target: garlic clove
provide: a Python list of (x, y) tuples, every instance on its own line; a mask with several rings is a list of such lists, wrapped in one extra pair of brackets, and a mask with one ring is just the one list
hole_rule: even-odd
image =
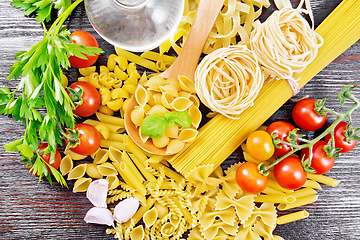
[(120, 223), (124, 223), (128, 221), (131, 217), (132, 218), (137, 211), (139, 206), (139, 203), (138, 199), (134, 198), (129, 198), (119, 202), (115, 207), (113, 215), (114, 220)]
[(108, 189), (108, 184), (109, 184), (108, 180), (104, 179), (100, 179), (93, 182), (92, 182), (88, 188), (86, 195), (89, 200), (93, 205), (97, 207), (101, 207), (106, 208), (107, 206), (106, 202)]
[(106, 208), (98, 207), (93, 207), (87, 212), (84, 218), (85, 222), (88, 223), (92, 223), (111, 226), (115, 227), (114, 226), (114, 221), (113, 216), (110, 210)]

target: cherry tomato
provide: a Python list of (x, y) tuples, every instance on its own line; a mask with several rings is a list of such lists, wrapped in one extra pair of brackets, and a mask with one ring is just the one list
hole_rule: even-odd
[[(79, 123), (75, 125), (75, 131), (76, 129), (79, 133), (79, 138), (80, 142), (76, 147), (70, 148), (70, 150), (76, 153), (83, 155), (90, 155), (96, 152), (100, 146), (100, 142), (101, 140), (100, 135), (97, 129), (91, 125), (83, 123)], [(70, 143), (67, 139), (66, 144)]]
[[(50, 163), (51, 155), (52, 154), (42, 154), (40, 155), (45, 162), (50, 164), (50, 165), (56, 169), (58, 169), (60, 165), (61, 161), (61, 155), (58, 149), (56, 149), (55, 154), (54, 160), (51, 164)], [(40, 143), (38, 148), (37, 151), (39, 153), (44, 150), (48, 147), (48, 143)], [(32, 172), (30, 169), (32, 168), (30, 167), (28, 163), (26, 166), (29, 171)], [(49, 173), (51, 174), (51, 172), (50, 168), (46, 165), (47, 168)]]
[[(325, 151), (324, 150), (324, 146), (328, 145), (327, 144), (326, 142), (320, 140), (313, 145), (312, 154), (311, 167), (314, 168), (316, 174), (322, 174), (326, 173), (330, 171), (334, 164), (335, 158), (333, 157), (328, 157)], [(306, 148), (301, 151), (301, 158), (307, 159), (309, 156), (309, 150), (310, 149)]]
[[(101, 97), (99, 93), (95, 87), (89, 83), (87, 82), (79, 81), (70, 85), (69, 88), (70, 88), (76, 91), (74, 92), (79, 92), (82, 86), (83, 92), (83, 93), (81, 97), (82, 101), (82, 103), (76, 107), (77, 108), (73, 110), (74, 114), (75, 114), (81, 117), (87, 117), (93, 115), (99, 109), (101, 102)], [(75, 98), (74, 101), (79, 101), (79, 100)], [(75, 97), (73, 96), (69, 95), (73, 98)]]
[[(347, 123), (345, 122), (340, 122), (334, 129), (334, 136), (335, 144), (335, 148), (342, 148), (342, 150), (338, 152), (343, 153), (351, 151), (355, 146), (356, 146), (357, 142), (356, 140), (350, 140), (350, 142), (347, 142), (346, 138), (344, 135), (344, 131), (346, 131)], [(330, 140), (331, 136), (330, 134), (329, 134), (325, 136), (325, 141), (327, 142)]]
[(258, 169), (257, 168), (257, 164), (252, 162), (247, 162), (240, 165), (236, 172), (236, 179), (237, 183), (241, 189), (245, 192), (249, 194), (257, 194), (263, 191), (266, 187), (268, 182), (268, 178), (259, 173)]
[(274, 146), (272, 142), (272, 138), (271, 138), (270, 134), (264, 131), (259, 130), (250, 134), (246, 142), (247, 149), (251, 157), (259, 161), (264, 161), (272, 157), (274, 153)]
[[(267, 132), (270, 134), (273, 133), (278, 135), (279, 136), (275, 138), (283, 141), (288, 142), (287, 139), (289, 132), (294, 130), (295, 128), (292, 124), (285, 122), (281, 121), (277, 121), (272, 123), (268, 126), (268, 127), (266, 131)], [(274, 155), (278, 157), (282, 157), (283, 156), (292, 150), (293, 149), (289, 146), (281, 143), (278, 145), (282, 147), (280, 148), (275, 148)]]
[[(99, 47), (98, 43), (94, 36), (92, 36), (89, 32), (79, 30), (74, 32), (70, 35), (71, 38), (73, 43), (86, 46), (87, 47)], [(91, 56), (86, 54), (83, 54), (88, 58), (86, 59), (82, 59), (75, 56), (71, 56), (68, 58), (72, 67), (79, 68), (84, 68), (88, 67), (92, 65), (97, 61), (98, 57), (98, 55)]]
[(284, 159), (279, 163), (274, 166), (274, 175), (276, 180), (279, 184), (282, 187), (286, 189), (293, 190), (297, 189), (303, 186), (306, 181), (307, 177), (307, 173), (305, 172), (301, 163), (301, 160), (297, 157), (292, 155)]
[(327, 117), (327, 115), (323, 116), (318, 115), (314, 110), (316, 100), (312, 99), (303, 99), (298, 102), (294, 107), (292, 113), (292, 117), (297, 126), (307, 131), (314, 131), (322, 127), (326, 121)]

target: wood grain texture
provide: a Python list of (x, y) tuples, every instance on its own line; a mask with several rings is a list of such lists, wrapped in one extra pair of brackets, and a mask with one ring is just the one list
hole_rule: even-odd
[[(108, 237), (105, 232), (106, 227), (84, 223), (83, 217), (91, 205), (83, 193), (74, 194), (70, 190), (60, 187), (57, 183), (50, 187), (47, 181), (39, 181), (28, 173), (18, 154), (4, 151), (3, 145), (21, 137), (24, 130), (23, 126), (11, 118), (0, 115), (0, 239), (113, 239), (112, 235)], [(360, 147), (359, 145), (351, 152), (343, 155), (337, 159), (334, 168), (327, 175), (338, 179), (342, 182), (336, 187), (330, 187), (322, 185), (323, 189), (318, 191), (319, 197), (318, 202), (301, 208), (307, 210), (310, 214), (308, 219), (276, 227), (275, 233), (287, 240), (297, 239), (332, 240), (344, 239), (349, 240), (360, 239), (360, 168), (359, 163)], [(5, 81), (10, 67), (16, 61), (13, 57), (16, 52), (27, 49), (42, 38), (43, 31), (41, 25), (35, 22), (33, 17), (24, 17), (23, 12), (10, 6), (11, 0), (1, 0), (0, 5), (0, 86), (6, 85), (13, 88), (17, 85), (17, 81)], [(295, 99), (307, 96), (314, 98), (327, 98), (327, 106), (336, 110), (341, 111), (336, 95), (345, 84), (360, 84), (360, 40), (323, 70), (302, 89)], [(114, 52), (113, 47), (101, 39), (92, 28), (86, 16), (84, 7), (81, 3), (66, 23), (71, 31), (80, 29), (92, 32), (99, 42), (100, 46), (105, 52), (98, 61), (98, 65), (105, 63), (107, 56)], [(312, 0), (316, 27), (334, 9), (341, 0)], [(291, 122), (291, 110), (295, 103), (288, 100), (266, 123), (278, 120), (283, 120)], [(241, 160), (242, 156), (241, 151), (236, 151), (224, 162), (223, 166), (228, 166)], [(353, 116), (355, 127), (360, 127), (360, 112), (356, 111)], [(78, 75), (77, 70), (71, 69), (65, 73), (72, 80)], [(360, 89), (355, 89), (355, 94), (360, 98)], [(312, 138), (316, 133), (307, 133), (307, 137)], [(335, 117), (330, 117), (327, 122), (331, 123)], [(69, 186), (72, 189), (73, 180)]]

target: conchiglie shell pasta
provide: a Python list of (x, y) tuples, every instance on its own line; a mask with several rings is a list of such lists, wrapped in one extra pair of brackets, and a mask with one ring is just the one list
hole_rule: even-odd
[(192, 119), (192, 125), (197, 128), (198, 128), (202, 118), (202, 115), (199, 109), (193, 105), (189, 107), (188, 110), (187, 110), (190, 115)]
[(160, 93), (154, 93), (153, 95), (155, 103), (154, 105), (160, 105), (163, 103), (161, 102), (162, 94)]
[(82, 160), (86, 158), (88, 156), (84, 155), (78, 154), (68, 149), (67, 148), (64, 152), (65, 155), (70, 155), (71, 159), (74, 160)]
[(93, 178), (98, 179), (103, 178), (103, 175), (100, 174), (98, 168), (97, 169), (97, 164), (89, 163), (91, 164), (87, 164), (86, 172), (87, 174), (88, 175)]
[(198, 108), (200, 107), (200, 100), (195, 96), (197, 95), (192, 94), (188, 97), (190, 98), (188, 99), (192, 101), (194, 106)]
[(166, 79), (168, 83), (174, 86), (178, 92), (182, 90), (181, 86), (180, 88), (179, 80), (175, 78), (170, 78)]
[(152, 77), (143, 85), (149, 88), (149, 90), (157, 91), (160, 92), (160, 86), (162, 86), (168, 83), (167, 82), (164, 78), (163, 78), (159, 76), (154, 76)]
[(153, 144), (158, 148), (162, 148), (167, 146), (169, 142), (169, 137), (165, 135), (164, 134), (161, 138), (153, 139), (152, 140)]
[(156, 208), (154, 207), (152, 208), (144, 214), (143, 218), (143, 222), (144, 222), (146, 227), (149, 228), (155, 223), (158, 217), (158, 213)]
[(92, 180), (91, 178), (79, 178), (74, 184), (73, 192), (86, 192)]
[(192, 101), (187, 98), (181, 97), (177, 97), (179, 98), (174, 99), (174, 101), (172, 101), (170, 105), (174, 110), (179, 111), (184, 111), (188, 109), (193, 103)]
[(60, 173), (61, 171), (62, 175), (66, 175), (67, 174), (72, 170), (73, 166), (73, 162), (70, 156), (71, 155), (67, 155), (63, 158), (62, 159), (60, 165)]
[(135, 107), (135, 109), (131, 112), (130, 117), (131, 121), (133, 122), (136, 127), (137, 125), (137, 127), (141, 125), (143, 121), (145, 116), (145, 112), (143, 108), (139, 107)]
[(143, 106), (149, 101), (150, 97), (148, 94), (148, 92), (145, 88), (140, 85), (139, 84), (135, 92), (135, 98), (137, 103), (141, 106)]
[(190, 128), (188, 129), (183, 129), (180, 133), (178, 139), (179, 140), (186, 142), (189, 142), (195, 139), (198, 133), (198, 131)]
[(136, 227), (131, 231), (130, 235), (130, 239), (133, 240), (142, 240), (144, 239), (145, 233), (142, 225), (140, 225)]
[(117, 175), (117, 171), (114, 166), (110, 163), (108, 162), (106, 162), (102, 164), (97, 166), (98, 169), (100, 174), (104, 176), (115, 176)]
[(109, 155), (108, 150), (104, 149), (102, 149), (100, 148), (95, 154), (93, 158), (94, 159), (93, 163), (96, 164), (101, 164), (105, 162), (106, 162), (109, 157)]
[(181, 97), (190, 98), (191, 95), (193, 95), (189, 92), (185, 91), (179, 91), (178, 93), (180, 98)]
[(179, 127), (177, 126), (173, 126), (167, 125), (166, 131), (165, 134), (170, 138), (177, 138), (179, 134)]
[(166, 153), (167, 154), (172, 154), (176, 153), (180, 151), (184, 148), (184, 142), (176, 139), (172, 140), (171, 140), (167, 146)]
[(119, 186), (120, 182), (117, 176), (110, 176), (112, 175), (108, 176), (107, 175), (106, 180), (108, 180), (109, 184), (108, 187), (109, 185), (109, 190), (117, 188)]
[(84, 176), (86, 171), (87, 165), (85, 164), (81, 164), (77, 166), (71, 170), (68, 176), (68, 180), (77, 179), (78, 179)]
[(170, 103), (174, 101), (174, 96), (171, 94), (167, 92), (164, 92), (162, 95), (161, 99), (161, 103), (165, 108), (169, 109), (173, 108), (170, 105)]
[(175, 86), (174, 86), (170, 84), (166, 84), (168, 85), (161, 86), (159, 87), (161, 92), (163, 93), (165, 92), (170, 94), (175, 97), (178, 97), (178, 92)]
[(179, 78), (179, 84), (182, 90), (183, 89), (185, 91), (193, 93), (197, 92), (196, 91), (194, 83), (187, 77), (183, 75), (179, 75), (178, 80)]
[(154, 105), (147, 113), (147, 115), (153, 114), (157, 114), (162, 115), (164, 116), (167, 111), (168, 113), (168, 111), (164, 106), (160, 105)]

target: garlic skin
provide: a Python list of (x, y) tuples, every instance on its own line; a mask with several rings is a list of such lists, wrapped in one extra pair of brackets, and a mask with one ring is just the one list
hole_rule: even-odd
[(139, 207), (139, 203), (138, 199), (134, 198), (129, 198), (119, 202), (115, 207), (113, 215), (113, 219), (117, 222), (119, 223), (123, 223), (127, 222), (130, 218), (132, 218), (137, 211)]
[(87, 223), (91, 223), (104, 225), (113, 226), (114, 228), (114, 221), (113, 216), (110, 210), (106, 208), (98, 207), (93, 207), (87, 212), (84, 218), (85, 222)]
[(105, 179), (100, 179), (91, 183), (88, 188), (87, 191), (86, 195), (90, 202), (96, 207), (108, 208), (106, 203), (108, 188), (109, 182)]

